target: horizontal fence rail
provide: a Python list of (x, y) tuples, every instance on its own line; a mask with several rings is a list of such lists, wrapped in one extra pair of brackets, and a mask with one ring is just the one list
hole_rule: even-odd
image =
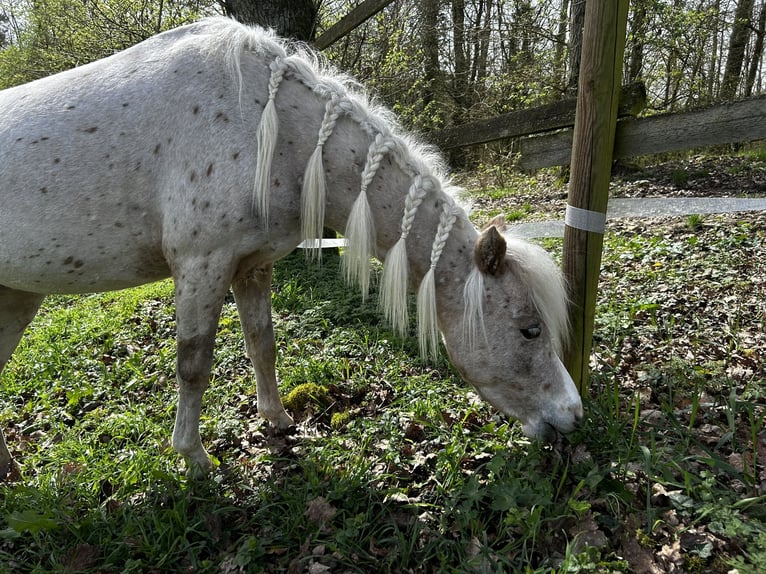
[[(766, 139), (766, 95), (746, 100), (714, 105), (703, 109), (638, 118), (628, 118), (619, 120), (617, 125), (614, 155), (616, 159), (718, 145), (741, 143)], [(565, 129), (558, 132), (527, 138), (520, 142), (520, 168), (530, 170), (558, 165), (566, 165), (570, 162), (573, 130)]]

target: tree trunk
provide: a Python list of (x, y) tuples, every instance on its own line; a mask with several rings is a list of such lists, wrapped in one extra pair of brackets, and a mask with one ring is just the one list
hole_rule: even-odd
[(569, 0), (561, 0), (559, 19), (555, 40), (556, 43), (554, 60), (557, 77), (560, 77), (562, 81), (566, 81), (566, 72), (564, 56), (566, 45), (566, 33), (568, 21), (569, 5)]
[(634, 0), (634, 6), (633, 17), (631, 23), (631, 33), (632, 40), (628, 70), (628, 83), (640, 81), (643, 67), (644, 51), (644, 39), (646, 31), (646, 0)]
[(766, 1), (761, 6), (759, 13), (758, 27), (755, 31), (756, 35), (753, 51), (745, 87), (745, 97), (751, 97), (758, 70), (762, 59), (764, 44), (764, 36), (766, 33)]
[(423, 0), (420, 4), (420, 10), (422, 22), (421, 33), (424, 56), (424, 79), (423, 102), (426, 106), (431, 103), (439, 100), (439, 96), (442, 92), (442, 76), (439, 61), (439, 31), (438, 27), (439, 9), (439, 0)]
[[(675, 40), (671, 39), (669, 43), (668, 55), (665, 64), (665, 76), (664, 97), (662, 107), (667, 110), (673, 110), (675, 106), (675, 95), (679, 83), (680, 73), (677, 72), (677, 64), (679, 49)], [(673, 10), (678, 13), (682, 8), (682, 4), (684, 0), (674, 0), (673, 5)]]
[(722, 99), (733, 99), (739, 86), (746, 48), (749, 38), (754, 0), (739, 0), (736, 7), (734, 22), (730, 39), (729, 49), (726, 64), (720, 95)]
[(585, 14), (585, 8), (586, 0), (573, 0), (571, 7), (570, 22), (569, 71), (569, 75), (567, 91), (574, 94), (577, 90), (582, 49), (583, 29)]
[(224, 13), (246, 24), (254, 24), (274, 29), (280, 36), (282, 36), (308, 42), (314, 39), (318, 8), (318, 0), (220, 0)]
[[(706, 90), (706, 97), (707, 101), (713, 101), (716, 93), (716, 81), (719, 75), (719, 63), (720, 59), (719, 50), (719, 33), (718, 26), (713, 26), (713, 43), (710, 52), (710, 58), (708, 70), (708, 76)], [(715, 0), (715, 5), (714, 12), (720, 20), (720, 0)]]
[(517, 28), (521, 37), (521, 44), (519, 48), (520, 59), (523, 65), (530, 65), (534, 60), (534, 48), (533, 43), (534, 25), (534, 18), (531, 3), (527, 0), (516, 2), (515, 18), (518, 24)]
[[(487, 65), (489, 42), (491, 27), (491, 12), (492, 4), (491, 0), (487, 0), (482, 3), (482, 7), (477, 20), (477, 32), (475, 40), (474, 53), (474, 71), (472, 75), (478, 89), (482, 88), (487, 74)], [(483, 14), (483, 23), (481, 19)]]
[(452, 0), (453, 43), (454, 49), (454, 67), (453, 98), (456, 104), (456, 109), (453, 120), (454, 125), (462, 123), (464, 119), (463, 112), (466, 108), (467, 103), (468, 81), (468, 76), (467, 59), (465, 49), (465, 7), (464, 0)]

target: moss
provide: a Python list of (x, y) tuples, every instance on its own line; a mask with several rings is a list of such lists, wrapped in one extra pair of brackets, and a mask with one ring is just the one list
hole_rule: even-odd
[(340, 430), (346, 426), (350, 419), (350, 414), (347, 410), (342, 412), (336, 412), (332, 414), (331, 421), (331, 425), (332, 429), (336, 430)]
[(321, 406), (326, 402), (327, 394), (327, 389), (315, 383), (305, 383), (297, 386), (291, 390), (283, 400), (285, 408), (296, 413), (303, 412), (310, 405)]
[(650, 536), (642, 529), (638, 528), (635, 532), (636, 537), (638, 542), (642, 547), (647, 548), (652, 547), (654, 543)]

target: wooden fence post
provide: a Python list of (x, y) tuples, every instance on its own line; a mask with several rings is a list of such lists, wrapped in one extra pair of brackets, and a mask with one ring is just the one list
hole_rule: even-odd
[(617, 113), (620, 90), (629, 0), (587, 0), (571, 163), (563, 258), (563, 270), (568, 283), (571, 302), (570, 317), (572, 337), (565, 356), (566, 366), (582, 394), (587, 387), (589, 378), (589, 364), (606, 212), (614, 144)]

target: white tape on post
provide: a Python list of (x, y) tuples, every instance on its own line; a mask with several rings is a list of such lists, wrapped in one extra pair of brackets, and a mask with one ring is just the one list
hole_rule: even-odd
[(574, 207), (567, 204), (565, 216), (565, 224), (570, 227), (581, 230), (594, 233), (604, 234), (606, 226), (606, 214)]

